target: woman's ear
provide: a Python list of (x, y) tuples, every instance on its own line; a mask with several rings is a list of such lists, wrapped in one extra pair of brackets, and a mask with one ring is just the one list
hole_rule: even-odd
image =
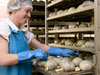
[(16, 12), (18, 10), (13, 10), (13, 12)]
[(17, 9), (12, 11), (14, 12), (12, 13), (15, 13), (19, 10)]

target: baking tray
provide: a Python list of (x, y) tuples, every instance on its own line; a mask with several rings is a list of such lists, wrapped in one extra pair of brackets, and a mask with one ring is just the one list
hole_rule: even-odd
[(89, 74), (94, 75), (94, 70), (86, 71), (82, 71), (78, 72), (74, 71), (70, 72), (63, 72), (57, 73), (54, 71), (47, 71), (49, 72), (44, 71), (44, 68), (37, 67), (33, 65), (31, 65), (32, 67), (33, 68), (41, 73), (45, 75), (70, 75), (74, 74), (81, 75)]

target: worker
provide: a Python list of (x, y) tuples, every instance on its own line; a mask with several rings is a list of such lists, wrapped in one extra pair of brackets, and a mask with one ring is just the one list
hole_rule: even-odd
[[(48, 54), (52, 55), (67, 56), (71, 55), (78, 56), (79, 56), (79, 54), (75, 52), (70, 50), (71, 49), (63, 49), (46, 45), (42, 44), (34, 38), (34, 34), (27, 30), (24, 26), (24, 25), (27, 21), (27, 19), (31, 17), (31, 14), (30, 14), (33, 8), (32, 4), (30, 0), (9, 0), (8, 4), (7, 5), (7, 13), (9, 14), (8, 18), (4, 21), (0, 22), (0, 75), (31, 75), (31, 60), (34, 59), (43, 59), (47, 61), (48, 56), (46, 55)], [(29, 50), (29, 46), (35, 48), (35, 50)]]

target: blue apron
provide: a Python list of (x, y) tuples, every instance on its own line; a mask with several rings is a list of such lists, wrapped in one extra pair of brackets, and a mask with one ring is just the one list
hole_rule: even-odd
[[(27, 42), (27, 37), (25, 36), (25, 32), (20, 30), (16, 31), (17, 30), (12, 30), (10, 26), (9, 27), (11, 31), (11, 33), (9, 37), (9, 41), (8, 45), (9, 49), (9, 54), (16, 54), (23, 51), (28, 51), (29, 49), (28, 40)], [(31, 61), (28, 61), (28, 62), (16, 64), (16, 65), (5, 66), (5, 67), (0, 66), (0, 75), (31, 75)]]

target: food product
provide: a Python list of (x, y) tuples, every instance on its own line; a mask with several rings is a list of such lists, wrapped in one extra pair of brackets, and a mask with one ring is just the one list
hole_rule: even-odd
[(92, 40), (90, 40), (85, 43), (85, 47), (92, 48), (94, 47), (94, 41)]
[(61, 40), (57, 39), (55, 41), (54, 39), (54, 44), (57, 44), (61, 42), (59, 41)]
[(34, 22), (37, 22), (38, 20), (39, 19), (34, 19)]
[(65, 61), (71, 61), (71, 58), (65, 57), (59, 62), (59, 66), (62, 67), (62, 64), (65, 63), (67, 62)]
[(79, 57), (77, 57), (72, 60), (72, 62), (76, 65), (74, 66), (78, 67), (80, 63), (81, 63), (83, 59)]
[(48, 56), (48, 60), (53, 60), (57, 57), (54, 56)]
[(32, 59), (34, 60), (30, 60), (32, 61), (32, 65), (35, 65), (36, 67), (36, 64), (38, 60), (39, 59)]
[(83, 8), (83, 5), (82, 4), (78, 6), (77, 9), (79, 9)]
[(66, 45), (65, 44), (66, 39), (62, 39), (61, 42), (62, 45)]
[(83, 45), (85, 45), (86, 40), (85, 42), (85, 40), (80, 40), (77, 42), (77, 46), (80, 47)]
[(63, 25), (62, 30), (64, 29), (68, 29), (68, 28), (67, 24), (66, 26), (64, 26)]
[(61, 14), (65, 11), (62, 10), (59, 10), (57, 13), (57, 15)]
[(79, 66), (82, 71), (87, 71), (92, 69), (92, 62), (88, 60), (83, 60), (80, 64)]
[(49, 17), (52, 17), (53, 16), (53, 12), (52, 11), (49, 15)]
[(62, 68), (58, 69), (55, 69), (56, 74), (57, 73), (64, 72), (64, 69)]
[(65, 73), (67, 71), (73, 71), (75, 68), (75, 64), (73, 62), (69, 61), (65, 61), (65, 63), (64, 61), (61, 67), (64, 69)]
[(33, 11), (40, 11), (38, 9), (34, 9)]
[(57, 26), (56, 30), (61, 30), (62, 28), (62, 26)]
[(87, 24), (83, 23), (82, 22), (79, 26), (79, 28), (87, 28), (89, 26)]
[(80, 68), (79, 67), (75, 67), (75, 71), (78, 71), (76, 72), (80, 71)]
[(42, 22), (42, 19), (39, 19), (39, 22)]
[(89, 6), (94, 4), (94, 2), (89, 0), (84, 2), (83, 2), (82, 6), (84, 7)]
[(71, 29), (79, 27), (76, 25), (78, 24), (71, 24), (71, 26), (70, 24), (68, 28)]
[(45, 2), (43, 0), (39, 0), (39, 2)]
[(58, 63), (62, 60), (59, 58), (54, 58), (54, 61), (57, 62), (58, 66), (60, 64)]
[(56, 16), (57, 14), (57, 12), (53, 12), (53, 15), (51, 16)]
[(52, 70), (56, 69), (57, 67), (57, 63), (53, 60), (48, 60), (45, 64), (45, 71)]
[(94, 24), (91, 24), (91, 27), (94, 27)]
[(68, 40), (65, 41), (65, 45), (67, 46), (71, 46), (75, 43), (74, 42), (68, 39)]
[(38, 60), (36, 63), (36, 66), (41, 67), (45, 68), (44, 67), (46, 61), (41, 59), (42, 60)]
[(68, 10), (68, 12), (70, 12), (74, 10), (76, 10), (76, 8), (74, 7), (70, 7)]
[(63, 13), (67, 13), (68, 11), (68, 9), (65, 9)]

